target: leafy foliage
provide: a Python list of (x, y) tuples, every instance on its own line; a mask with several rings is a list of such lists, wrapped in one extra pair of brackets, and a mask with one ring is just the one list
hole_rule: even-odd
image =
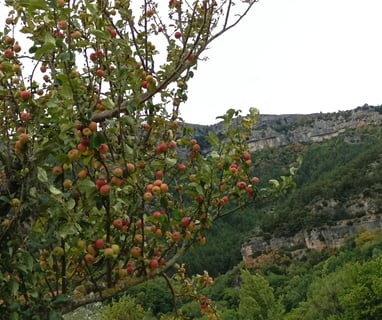
[(238, 313), (243, 319), (249, 318), (262, 320), (271, 319), (280, 319), (283, 312), (281, 305), (275, 301), (272, 288), (270, 288), (268, 283), (261, 275), (252, 275), (244, 269), (241, 274), (243, 283), (240, 292), (240, 301)]
[[(0, 149), (0, 210), (1, 214), (0, 243), (0, 312), (7, 318), (57, 319), (64, 313), (83, 305), (108, 299), (156, 276), (168, 277), (169, 285), (181, 273), (173, 264), (192, 246), (206, 243), (206, 232), (216, 219), (254, 202), (258, 179), (253, 180), (250, 174), (251, 160), (248, 156), (247, 137), (258, 118), (258, 111), (253, 109), (243, 118), (233, 108), (221, 117), (225, 127), (224, 140), (211, 134), (208, 138), (213, 150), (207, 157), (203, 155), (191, 129), (184, 126), (179, 106), (187, 100), (187, 83), (191, 79), (204, 51), (212, 41), (240, 22), (256, 1), (239, 3), (208, 1), (189, 3), (173, 0), (166, 4), (149, 1), (137, 4), (125, 0), (107, 1), (82, 0), (78, 1), (15, 1), (7, 0), (8, 16), (1, 34), (0, 53)], [(189, 281), (192, 288), (199, 286), (199, 278), (185, 277), (181, 281)], [(213, 311), (209, 303), (204, 302), (206, 314)], [(198, 302), (200, 296), (191, 295)]]

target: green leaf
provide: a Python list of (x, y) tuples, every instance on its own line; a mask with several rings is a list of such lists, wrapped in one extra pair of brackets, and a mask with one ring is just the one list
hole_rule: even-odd
[(166, 197), (161, 197), (160, 199), (160, 203), (162, 207), (167, 208), (168, 204), (168, 201)]
[(7, 283), (9, 283), (9, 287), (12, 295), (15, 296), (16, 296), (19, 288), (19, 283), (14, 280), (12, 280)]
[(209, 142), (212, 147), (216, 149), (219, 148), (220, 142), (219, 138), (218, 137), (214, 132), (210, 131), (206, 137), (207, 141)]
[(53, 52), (55, 48), (56, 47), (54, 43), (53, 43), (47, 42), (49, 43), (45, 43), (43, 46), (36, 50), (35, 55), (35, 59), (39, 59), (45, 54), (51, 52)]
[(170, 166), (173, 166), (177, 163), (177, 159), (171, 158), (165, 158), (165, 163)]
[(39, 181), (43, 183), (47, 183), (48, 181), (48, 177), (46, 172), (43, 168), (39, 167), (37, 167), (37, 177)]
[(69, 100), (71, 100), (73, 98), (73, 94), (71, 86), (67, 83), (65, 83), (65, 85), (64, 83), (60, 89), (60, 94), (65, 98)]
[(25, 6), (32, 10), (39, 9), (46, 9), (46, 1), (44, 0), (23, 0), (19, 3), (23, 6)]
[(102, 134), (97, 132), (98, 133), (93, 134), (90, 138), (89, 144), (89, 148), (94, 148), (98, 149), (101, 145), (102, 144), (106, 142), (105, 138)]
[(102, 40), (110, 40), (111, 38), (111, 37), (110, 33), (105, 30), (92, 30), (91, 29), (90, 34), (93, 34), (97, 39)]
[(94, 191), (95, 189), (95, 183), (89, 179), (86, 179), (78, 181), (76, 185), (78, 189), (81, 193), (83, 192), (85, 193), (90, 191)]
[(63, 318), (56, 312), (57, 311), (52, 310), (49, 313), (49, 315), (48, 320), (59, 320)]
[(66, 239), (66, 237), (72, 235), (76, 235), (78, 232), (76, 225), (70, 224), (65, 224), (62, 230), (58, 231), (57, 234), (60, 237), (58, 238)]
[(57, 57), (63, 61), (67, 62), (70, 61), (74, 61), (75, 56), (73, 52), (64, 52), (62, 53)]
[(69, 299), (67, 295), (63, 294), (58, 294), (58, 295), (54, 297), (53, 302), (55, 304), (65, 303), (69, 301)]
[(198, 183), (192, 182), (187, 185), (189, 186), (196, 189), (196, 190), (199, 194), (203, 194), (203, 187)]
[(183, 215), (179, 210), (174, 210), (173, 213), (173, 219), (176, 221), (180, 221), (182, 219)]
[(67, 209), (71, 210), (75, 207), (76, 203), (74, 199), (72, 198), (70, 198), (66, 205), (67, 207)]
[(49, 186), (49, 191), (54, 195), (61, 195), (62, 193), (61, 191), (52, 185)]
[(127, 155), (133, 155), (134, 153), (134, 149), (127, 144), (124, 144), (124, 150)]
[(115, 103), (111, 100), (113, 99), (107, 98), (102, 100), (102, 105), (107, 109), (113, 109), (115, 107)]
[(279, 183), (277, 180), (273, 179), (271, 179), (270, 181), (269, 179), (269, 183), (273, 186), (271, 187), (278, 188), (280, 184)]

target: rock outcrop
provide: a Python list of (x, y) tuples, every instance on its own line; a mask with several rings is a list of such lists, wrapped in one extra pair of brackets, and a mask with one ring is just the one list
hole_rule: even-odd
[[(353, 129), (362, 127), (366, 125), (382, 125), (382, 106), (370, 106), (366, 105), (349, 111), (341, 111), (334, 113), (318, 113), (302, 115), (298, 114), (272, 115), (260, 115), (260, 119), (253, 130), (249, 140), (249, 146), (251, 151), (260, 150), (266, 148), (280, 147), (298, 143), (304, 144), (318, 142), (334, 138), (348, 129)], [(213, 125), (191, 125), (194, 129), (195, 137), (202, 140), (211, 131), (222, 137), (222, 124), (218, 123)], [(204, 150), (208, 154), (208, 147)]]
[(258, 257), (264, 254), (268, 254), (282, 249), (289, 251), (293, 254), (300, 254), (302, 250), (310, 249), (321, 250), (325, 248), (340, 248), (348, 238), (361, 232), (374, 230), (382, 227), (382, 217), (379, 215), (372, 215), (363, 218), (362, 220), (354, 221), (351, 220), (343, 221), (339, 224), (335, 226), (327, 226), (312, 230), (299, 232), (292, 237), (285, 237), (265, 239), (266, 238), (260, 236), (252, 238), (242, 245), (241, 251), (245, 265), (249, 268), (253, 267), (256, 263)]

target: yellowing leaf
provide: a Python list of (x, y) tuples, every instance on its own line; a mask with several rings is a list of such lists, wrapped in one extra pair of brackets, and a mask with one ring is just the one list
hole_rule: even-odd
[(43, 168), (39, 167), (37, 167), (37, 177), (39, 181), (43, 183), (47, 183), (48, 181), (48, 177), (46, 172)]

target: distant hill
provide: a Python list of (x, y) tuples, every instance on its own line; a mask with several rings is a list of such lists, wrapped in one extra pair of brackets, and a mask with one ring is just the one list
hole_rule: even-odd
[[(192, 271), (200, 272), (205, 268), (215, 274), (224, 273), (243, 259), (249, 267), (254, 260), (263, 253), (282, 248), (298, 252), (307, 249), (318, 249), (341, 246), (347, 238), (363, 230), (369, 230), (382, 227), (382, 106), (365, 106), (353, 110), (335, 113), (321, 113), (305, 115), (262, 115), (249, 140), (256, 174), (260, 177), (264, 186), (270, 178), (277, 178), (288, 173), (289, 164), (294, 162), (298, 154), (303, 156), (303, 163), (295, 178), (297, 189), (286, 197), (268, 202), (262, 202), (257, 206), (225, 219), (218, 224), (219, 232), (212, 231), (205, 248), (200, 249), (195, 256), (191, 253), (186, 260)], [(210, 126), (192, 125), (199, 141), (211, 130), (218, 134), (221, 130), (221, 123)], [(204, 146), (207, 153), (208, 149), (207, 142)]]

